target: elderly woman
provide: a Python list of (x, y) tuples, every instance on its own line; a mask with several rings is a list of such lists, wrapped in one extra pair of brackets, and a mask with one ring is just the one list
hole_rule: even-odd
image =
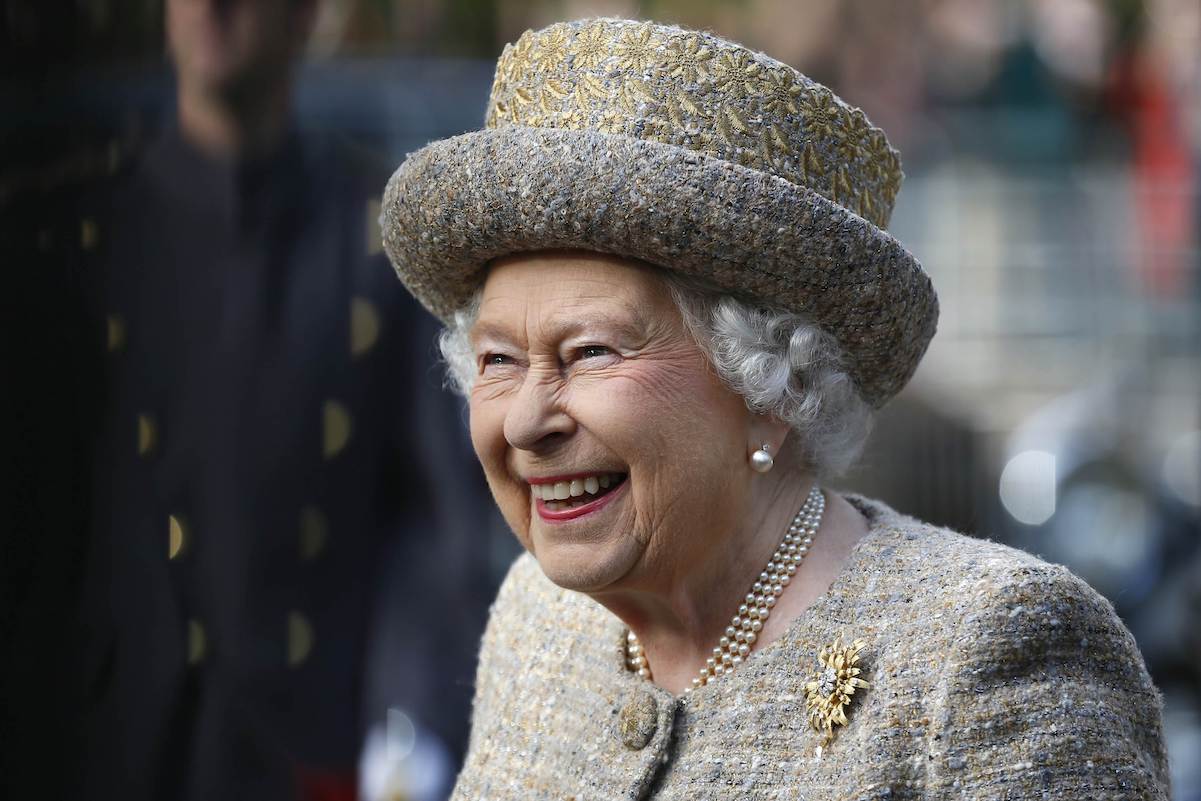
[(456, 380), (470, 398), (471, 436), (497, 503), (525, 550), (501, 588), (481, 650), (470, 752), (454, 793), (457, 799), (1168, 798), (1159, 700), (1133, 641), (1107, 602), (1066, 570), (1008, 548), (923, 524), (866, 498), (834, 494), (819, 485), (851, 464), (862, 446), (873, 414), (909, 380), (934, 331), (938, 304), (928, 279), (912, 256), (884, 231), (901, 178), (898, 155), (863, 115), (788, 66), (709, 34), (622, 20), (587, 20), (526, 33), (500, 57), (484, 130), (432, 144), (408, 158), (389, 183), (383, 211), (384, 243), (403, 282), (449, 325), (441, 344)]

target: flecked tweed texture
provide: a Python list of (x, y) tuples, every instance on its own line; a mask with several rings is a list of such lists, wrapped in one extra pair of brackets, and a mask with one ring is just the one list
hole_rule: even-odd
[(488, 260), (513, 253), (552, 248), (580, 248), (635, 258), (710, 280), (731, 292), (766, 305), (801, 312), (836, 336), (848, 354), (850, 372), (865, 400), (878, 408), (910, 379), (935, 330), (939, 306), (932, 285), (916, 260), (885, 230), (902, 177), (898, 154), (864, 115), (786, 64), (710, 34), (641, 22), (602, 19), (563, 23), (526, 33), (500, 56), (483, 130), (433, 143), (408, 157), (387, 184), (381, 218), (385, 249), (409, 290), (444, 321), (465, 304), (483, 279)]
[[(528, 554), (515, 563), (493, 609), (481, 651), (470, 749), (453, 796), (457, 801), (654, 799), (688, 801), (703, 799), (890, 799), (1031, 799), (1169, 799), (1160, 702), (1132, 638), (1107, 602), (1065, 569), (1004, 546), (970, 538), (908, 518), (873, 500), (849, 496), (871, 525), (831, 589), (791, 624), (785, 636), (755, 653), (738, 670), (681, 700), (629, 672), (623, 664), (624, 625), (593, 600), (551, 585)], [(820, 736), (807, 724), (803, 687), (816, 671), (818, 651), (840, 635), (866, 640), (861, 663), (871, 688), (859, 691), (832, 743), (816, 758)]]

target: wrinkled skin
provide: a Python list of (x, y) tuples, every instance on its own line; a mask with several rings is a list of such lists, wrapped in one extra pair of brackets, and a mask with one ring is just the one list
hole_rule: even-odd
[[(657, 269), (636, 262), (582, 251), (548, 251), (507, 257), (492, 264), (485, 283), (480, 314), (470, 334), (478, 371), (470, 400), (472, 439), (497, 503), (514, 532), (554, 584), (591, 595), (639, 635), (657, 684), (676, 692), (688, 687), (814, 483), (788, 441), (788, 425), (772, 416), (752, 413), (740, 397), (720, 381), (688, 333)], [(827, 492), (827, 508), (816, 544), (760, 634), (760, 647), (782, 635), (788, 624), (829, 587), (867, 526), (861, 515), (842, 498)], [(529, 481), (582, 474), (626, 473), (623, 493), (592, 513), (569, 520), (546, 520), (538, 512)], [(749, 455), (766, 442), (776, 456), (776, 468), (763, 475), (749, 468)]]
[[(705, 570), (706, 557), (746, 519), (752, 475), (745, 469), (748, 444), (758, 438), (759, 418), (749, 412), (743, 400), (720, 382), (687, 332), (664, 284), (654, 272), (633, 263), (594, 254), (543, 253), (510, 258), (492, 267), (472, 339), (480, 370), (471, 398), (472, 439), (500, 508), (515, 533), (553, 582), (568, 588), (595, 593), (617, 588), (659, 591), (679, 584), (681, 576)], [(596, 513), (578, 521), (547, 523), (535, 513), (527, 478), (589, 471), (628, 473), (626, 495)]]

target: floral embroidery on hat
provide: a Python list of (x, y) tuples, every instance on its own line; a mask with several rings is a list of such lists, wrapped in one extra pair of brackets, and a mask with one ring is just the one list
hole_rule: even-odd
[(642, 22), (592, 19), (578, 23), (558, 23), (538, 32), (528, 31), (501, 52), (485, 122), (491, 129), (511, 125), (598, 131), (686, 147), (755, 170), (765, 170), (807, 187), (885, 227), (901, 180), (900, 162), (884, 137), (864, 116), (792, 68), (710, 35)]
[(670, 75), (680, 79), (687, 83), (696, 83), (709, 76), (710, 63), (713, 58), (713, 52), (699, 36), (687, 35), (674, 40), (666, 47), (670, 58)]
[(596, 22), (583, 27), (577, 34), (571, 49), (573, 56), (573, 68), (580, 70), (595, 70), (609, 57), (612, 36), (606, 24), (602, 22)]
[(652, 36), (652, 25), (647, 23), (634, 27), (630, 27), (623, 31), (616, 48), (616, 53), (620, 67), (632, 73), (641, 74), (647, 72), (655, 61), (658, 39)]
[(801, 113), (798, 103), (804, 92), (803, 88), (786, 69), (770, 69), (765, 72), (764, 86), (765, 96), (763, 107), (768, 114), (779, 117), (789, 114), (795, 115)]
[(716, 87), (732, 97), (742, 99), (759, 95), (763, 84), (762, 66), (743, 51), (728, 51), (722, 53), (717, 63)]
[(567, 59), (570, 28), (566, 25), (555, 25), (547, 29), (538, 39), (532, 54), (533, 60), (547, 67), (554, 69), (558, 67)]

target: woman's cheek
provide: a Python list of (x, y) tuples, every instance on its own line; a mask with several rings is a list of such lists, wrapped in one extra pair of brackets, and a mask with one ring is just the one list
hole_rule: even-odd
[(469, 425), (472, 443), (482, 463), (494, 450), (503, 450), (504, 442), (504, 422), (511, 400), (511, 393), (507, 391), (509, 383), (502, 380), (481, 376), (472, 390), (468, 401)]
[(706, 376), (706, 366), (704, 362), (682, 355), (674, 358), (637, 358), (628, 360), (610, 370), (601, 371), (588, 382), (589, 387), (602, 391), (614, 399), (621, 399), (623, 403), (637, 403), (668, 407), (676, 407), (697, 397), (698, 381)]
[(511, 485), (505, 485), (500, 488), (494, 488), (494, 493), (503, 516), (510, 529), (524, 548), (533, 551), (530, 535), (530, 502), (528, 492), (517, 489)]
[(512, 504), (514, 476), (510, 476), (506, 456), (508, 452), (507, 444), (504, 440), (504, 406), (496, 400), (489, 400), (474, 393), (471, 398), (470, 417), (471, 443), (479, 463), (484, 469), (484, 476), (502, 514), (509, 519), (509, 508)]

